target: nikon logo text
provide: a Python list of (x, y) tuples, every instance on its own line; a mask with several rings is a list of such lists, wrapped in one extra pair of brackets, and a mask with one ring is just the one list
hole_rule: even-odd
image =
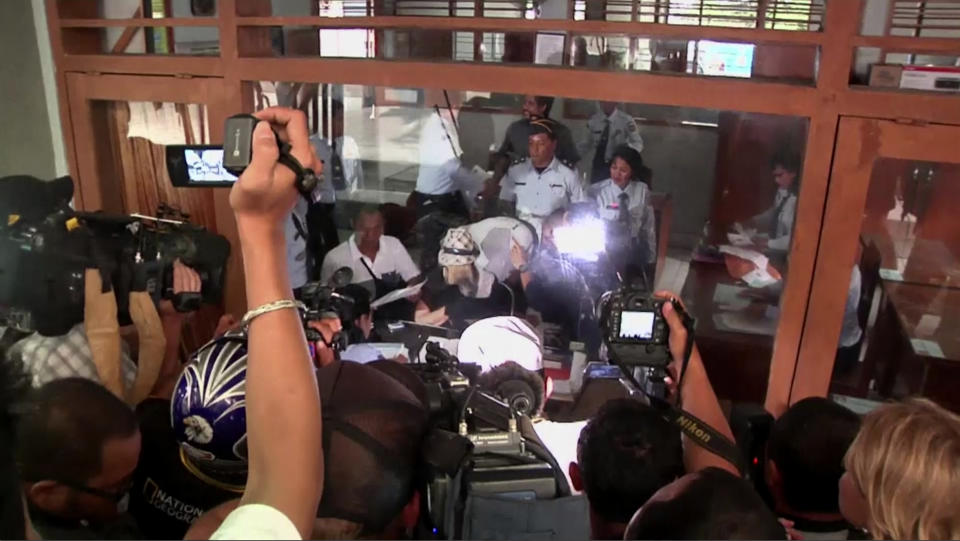
[(694, 421), (685, 417), (678, 417), (677, 423), (687, 434), (695, 437), (706, 444), (712, 439), (711, 435), (706, 432)]

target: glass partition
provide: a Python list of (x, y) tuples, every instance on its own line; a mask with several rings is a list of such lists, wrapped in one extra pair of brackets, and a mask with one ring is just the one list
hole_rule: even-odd
[[(677, 291), (697, 320), (697, 340), (721, 398), (762, 402), (780, 313), (780, 296), (789, 272), (789, 253), (807, 131), (805, 118), (698, 109), (468, 91), (260, 81), (252, 83), (255, 108), (281, 104), (306, 111), (316, 150), (325, 163), (324, 196), (315, 191), (313, 199), (331, 207), (336, 236), (318, 249), (326, 253), (337, 243), (357, 243), (356, 218), (372, 206), (381, 210), (384, 234), (397, 238), (421, 271), (443, 285), (451, 274), (442, 274), (437, 253), (448, 228), (465, 227), (477, 236), (482, 271), (488, 271), (511, 291), (511, 302), (499, 311), (530, 315), (569, 340), (591, 342), (597, 331), (569, 324), (564, 309), (581, 310), (579, 298), (591, 306), (602, 292), (617, 286), (617, 275), (634, 278), (646, 288)], [(552, 293), (547, 300), (529, 289), (509, 258), (509, 244), (484, 245), (485, 233), (476, 223), (502, 216), (519, 218), (540, 243), (522, 242), (531, 273)], [(447, 307), (448, 326), (461, 329), (474, 315), (424, 295), (431, 311)], [(553, 281), (550, 274), (568, 267), (584, 278), (585, 289), (573, 282)], [(537, 260), (558, 262), (553, 270), (538, 267)], [(361, 267), (353, 280), (370, 280)]]
[(880, 400), (919, 394), (932, 397), (944, 406), (956, 409), (960, 406), (952, 389), (958, 375), (951, 368), (960, 358), (960, 336), (956, 333), (960, 302), (960, 233), (953, 209), (960, 195), (960, 164), (881, 158), (874, 163), (867, 192), (856, 259), (851, 271), (850, 283), (831, 387), (833, 393), (861, 398)]
[(263, 56), (353, 58), (385, 60), (413, 60), (437, 62), (476, 62), (505, 64), (558, 66), (587, 70), (664, 72), (699, 76), (728, 77), (787, 82), (812, 85), (816, 80), (818, 48), (815, 44), (755, 43), (699, 39), (661, 38), (621, 34), (571, 33), (560, 31), (441, 30), (409, 28), (376, 29), (346, 26), (341, 28), (290, 27), (263, 27), (255, 32), (269, 32), (273, 38), (271, 50), (249, 51), (250, 56)]

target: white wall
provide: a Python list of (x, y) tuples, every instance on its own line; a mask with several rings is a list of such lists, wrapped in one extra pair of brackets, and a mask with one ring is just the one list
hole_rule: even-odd
[(31, 4), (43, 87), (43, 93), (47, 111), (47, 118), (50, 131), (54, 172), (54, 176), (63, 176), (69, 174), (64, 141), (63, 130), (60, 115), (56, 79), (56, 73), (49, 36), (49, 31), (44, 0), (31, 0)]
[[(25, 2), (21, 1), (0, 1), (0, 106), (0, 176), (16, 174), (29, 174), (46, 180), (67, 173), (60, 128), (52, 63), (46, 31), (46, 22), (42, 1)], [(38, 41), (38, 29), (43, 35)]]

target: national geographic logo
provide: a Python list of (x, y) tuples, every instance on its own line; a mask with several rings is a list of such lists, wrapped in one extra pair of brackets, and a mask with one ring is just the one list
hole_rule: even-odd
[(702, 428), (694, 421), (682, 415), (676, 419), (676, 422), (685, 433), (689, 436), (697, 439), (704, 444), (706, 444), (710, 442), (713, 437)]
[(203, 510), (195, 506), (183, 502), (171, 496), (161, 489), (151, 478), (147, 478), (144, 487), (143, 493), (145, 501), (155, 509), (164, 514), (179, 521), (191, 524), (202, 514)]

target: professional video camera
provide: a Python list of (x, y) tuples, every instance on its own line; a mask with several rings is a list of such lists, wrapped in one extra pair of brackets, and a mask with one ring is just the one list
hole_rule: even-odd
[(483, 538), (488, 535), (476, 529), (477, 523), (488, 522), (491, 531), (521, 535), (529, 523), (515, 524), (501, 514), (498, 522), (492, 518), (504, 506), (529, 506), (528, 512), (540, 516), (556, 512), (553, 524), (565, 523), (564, 513), (556, 510), (556, 503), (570, 493), (563, 471), (536, 436), (529, 418), (517, 414), (503, 401), (479, 389), (475, 381), (478, 371), (475, 365), (463, 363), (434, 342), (427, 342), (425, 362), (410, 364), (426, 386), (431, 418), (431, 429), (424, 443), (424, 494), (427, 504), (422, 515), (423, 535), (430, 538)]
[[(354, 312), (355, 300), (351, 297), (335, 291), (351, 282), (353, 275), (352, 269), (348, 267), (341, 267), (332, 276), (326, 284), (319, 282), (309, 282), (302, 287), (301, 299), (305, 306), (305, 310), (302, 315), (307, 340), (310, 344), (324, 340), (322, 334), (317, 330), (307, 325), (308, 322), (335, 317), (344, 322), (352, 321), (356, 316)], [(347, 332), (336, 332), (329, 345), (333, 349), (337, 351), (344, 351), (349, 344)], [(316, 353), (311, 351), (312, 356)]]
[[(179, 311), (196, 309), (201, 302), (217, 303), (221, 300), (230, 245), (226, 239), (180, 219), (117, 215), (74, 211), (69, 205), (74, 191), (69, 176), (48, 182), (25, 176), (0, 178), (0, 211), (5, 217), (0, 223), (0, 322), (23, 332), (37, 332), (49, 336), (63, 335), (83, 319), (84, 283), (85, 268), (99, 268), (106, 288), (112, 288), (116, 295), (120, 324), (129, 324), (128, 302), (130, 290), (145, 288), (157, 302), (162, 298), (172, 300)], [(201, 294), (172, 294), (172, 264), (176, 259), (193, 268), (201, 277)], [(161, 208), (161, 214), (169, 214), (169, 208)]]

